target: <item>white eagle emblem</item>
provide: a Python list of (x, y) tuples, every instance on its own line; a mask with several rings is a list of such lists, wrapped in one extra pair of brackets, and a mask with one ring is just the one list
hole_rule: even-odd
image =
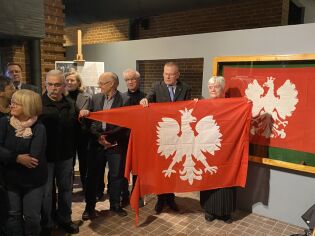
[[(207, 152), (214, 155), (215, 151), (220, 150), (222, 134), (220, 132), (220, 128), (212, 116), (206, 116), (199, 120), (195, 127), (196, 135), (189, 124), (198, 121), (192, 114), (193, 109), (188, 110), (186, 107), (185, 110), (178, 110), (181, 114), (181, 126), (176, 120), (171, 118), (163, 117), (161, 122), (158, 122), (157, 129), (157, 136), (158, 154), (165, 157), (166, 159), (172, 156), (172, 161), (168, 168), (168, 169), (162, 171), (165, 175), (165, 177), (170, 177), (172, 173), (177, 173), (173, 168), (175, 164), (181, 162), (185, 156), (183, 167), (180, 171), (180, 179), (184, 181), (188, 181), (191, 186), (194, 180), (201, 180), (203, 173), (209, 172), (211, 175), (217, 172), (218, 168), (215, 166), (209, 166), (204, 153)], [(205, 168), (203, 169), (195, 169), (195, 160), (201, 162)]]
[[(253, 118), (251, 124), (251, 135), (258, 135), (262, 136), (266, 138), (275, 138), (279, 137), (283, 139), (286, 137), (285, 128), (288, 124), (287, 117), (291, 117), (293, 113), (299, 100), (297, 99), (298, 92), (295, 85), (290, 80), (286, 80), (282, 86), (277, 89), (276, 93), (276, 97), (274, 90), (274, 82), (275, 78), (271, 77), (267, 77), (267, 81), (263, 85), (263, 87), (255, 80), (251, 83), (250, 83), (245, 91), (247, 98), (253, 102), (253, 106), (252, 111)], [(265, 94), (264, 87), (270, 88)]]

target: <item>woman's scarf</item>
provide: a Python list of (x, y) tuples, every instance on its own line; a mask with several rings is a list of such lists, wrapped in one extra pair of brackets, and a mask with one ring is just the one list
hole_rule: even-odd
[(30, 138), (32, 135), (32, 131), (30, 127), (37, 121), (37, 116), (31, 118), (26, 121), (21, 122), (16, 118), (13, 115), (10, 119), (10, 125), (15, 128), (16, 137)]

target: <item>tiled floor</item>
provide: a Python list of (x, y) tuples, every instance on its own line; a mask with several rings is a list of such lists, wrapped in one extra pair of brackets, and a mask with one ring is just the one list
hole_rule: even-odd
[[(275, 220), (247, 212), (236, 211), (234, 215), (235, 221), (231, 224), (226, 224), (221, 221), (215, 220), (211, 222), (204, 221), (204, 215), (200, 206), (197, 193), (176, 194), (176, 201), (180, 208), (180, 213), (174, 213), (168, 210), (157, 216), (154, 211), (154, 205), (156, 201), (156, 197), (152, 195), (146, 197), (146, 205), (140, 211), (139, 227), (135, 227), (135, 220), (134, 215), (129, 206), (125, 209), (128, 211), (128, 216), (122, 218), (113, 214), (109, 210), (109, 202), (107, 198), (102, 201), (97, 203), (97, 210), (100, 211), (100, 216), (92, 221), (80, 221), (85, 204), (83, 195), (76, 187), (73, 199), (73, 220), (79, 224), (82, 224), (80, 228), (80, 235), (86, 235), (90, 236), (95, 235), (152, 235), (156, 236), (163, 235), (215, 235), (220, 236), (229, 235), (233, 235), (237, 236), (242, 235), (263, 235), (280, 236), (289, 235), (297, 233), (303, 233), (304, 229)], [(56, 229), (53, 235), (66, 235), (60, 230)]]

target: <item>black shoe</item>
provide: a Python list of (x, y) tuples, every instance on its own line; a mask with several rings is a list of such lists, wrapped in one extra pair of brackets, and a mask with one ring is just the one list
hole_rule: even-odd
[(111, 211), (117, 214), (118, 216), (123, 217), (127, 216), (128, 214), (124, 209), (119, 206), (114, 206), (116, 207), (110, 207), (110, 211)]
[(96, 195), (96, 199), (97, 201), (101, 201), (104, 200), (105, 196), (103, 192), (98, 193)]
[(62, 228), (68, 233), (72, 234), (76, 234), (79, 233), (79, 229), (78, 225), (77, 225), (71, 221), (68, 223), (63, 223), (59, 222), (58, 225)]
[(178, 206), (175, 201), (176, 200), (169, 200), (167, 203), (167, 204), (171, 210), (172, 210), (176, 212), (180, 211), (179, 210)]
[(233, 221), (233, 217), (232, 219), (231, 215), (226, 215), (219, 218), (221, 219), (221, 220), (228, 224), (231, 224)]
[(155, 210), (156, 214), (160, 214), (162, 212), (164, 205), (164, 201), (158, 200), (155, 206)]
[(211, 222), (217, 218), (212, 214), (205, 212), (205, 220)]
[(121, 201), (121, 207), (124, 208), (130, 204), (130, 200), (129, 197), (123, 197)]
[(96, 218), (97, 218), (98, 214), (97, 215), (97, 211), (94, 210), (92, 211), (85, 210), (82, 215), (82, 220), (84, 221), (88, 220), (92, 220)]
[(52, 234), (52, 228), (42, 227), (41, 229), (40, 236), (51, 236)]

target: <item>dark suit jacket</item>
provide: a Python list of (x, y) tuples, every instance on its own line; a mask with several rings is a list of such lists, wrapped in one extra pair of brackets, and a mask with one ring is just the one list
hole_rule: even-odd
[[(106, 129), (107, 130), (103, 131), (102, 126), (102, 122), (96, 121), (92, 121), (90, 129), (91, 135), (91, 143), (94, 145), (98, 145), (98, 140), (101, 135), (106, 135), (106, 140), (110, 142), (111, 143), (116, 143), (116, 141), (118, 145), (112, 149), (119, 151), (121, 146), (121, 142), (123, 142), (126, 135), (127, 128), (122, 128), (118, 126), (112, 125), (108, 123), (106, 125)], [(92, 100), (91, 104), (90, 111), (94, 112), (103, 110), (104, 103), (105, 99), (105, 95), (103, 93), (99, 93), (92, 96)], [(112, 105), (111, 108), (116, 108), (121, 107), (125, 104), (123, 104), (123, 99), (122, 95), (118, 90), (114, 96), (114, 100)]]
[[(152, 86), (149, 92), (146, 97), (147, 98), (149, 102), (171, 102), (171, 100), (167, 86), (164, 82), (165, 81), (158, 81), (160, 82), (155, 82)], [(190, 100), (191, 98), (191, 88), (185, 83), (179, 80), (178, 79), (176, 86), (174, 101), (179, 101)]]
[(22, 83), (21, 85), (21, 89), (26, 89), (31, 90), (37, 93), (39, 93), (39, 90), (36, 86), (29, 84)]

